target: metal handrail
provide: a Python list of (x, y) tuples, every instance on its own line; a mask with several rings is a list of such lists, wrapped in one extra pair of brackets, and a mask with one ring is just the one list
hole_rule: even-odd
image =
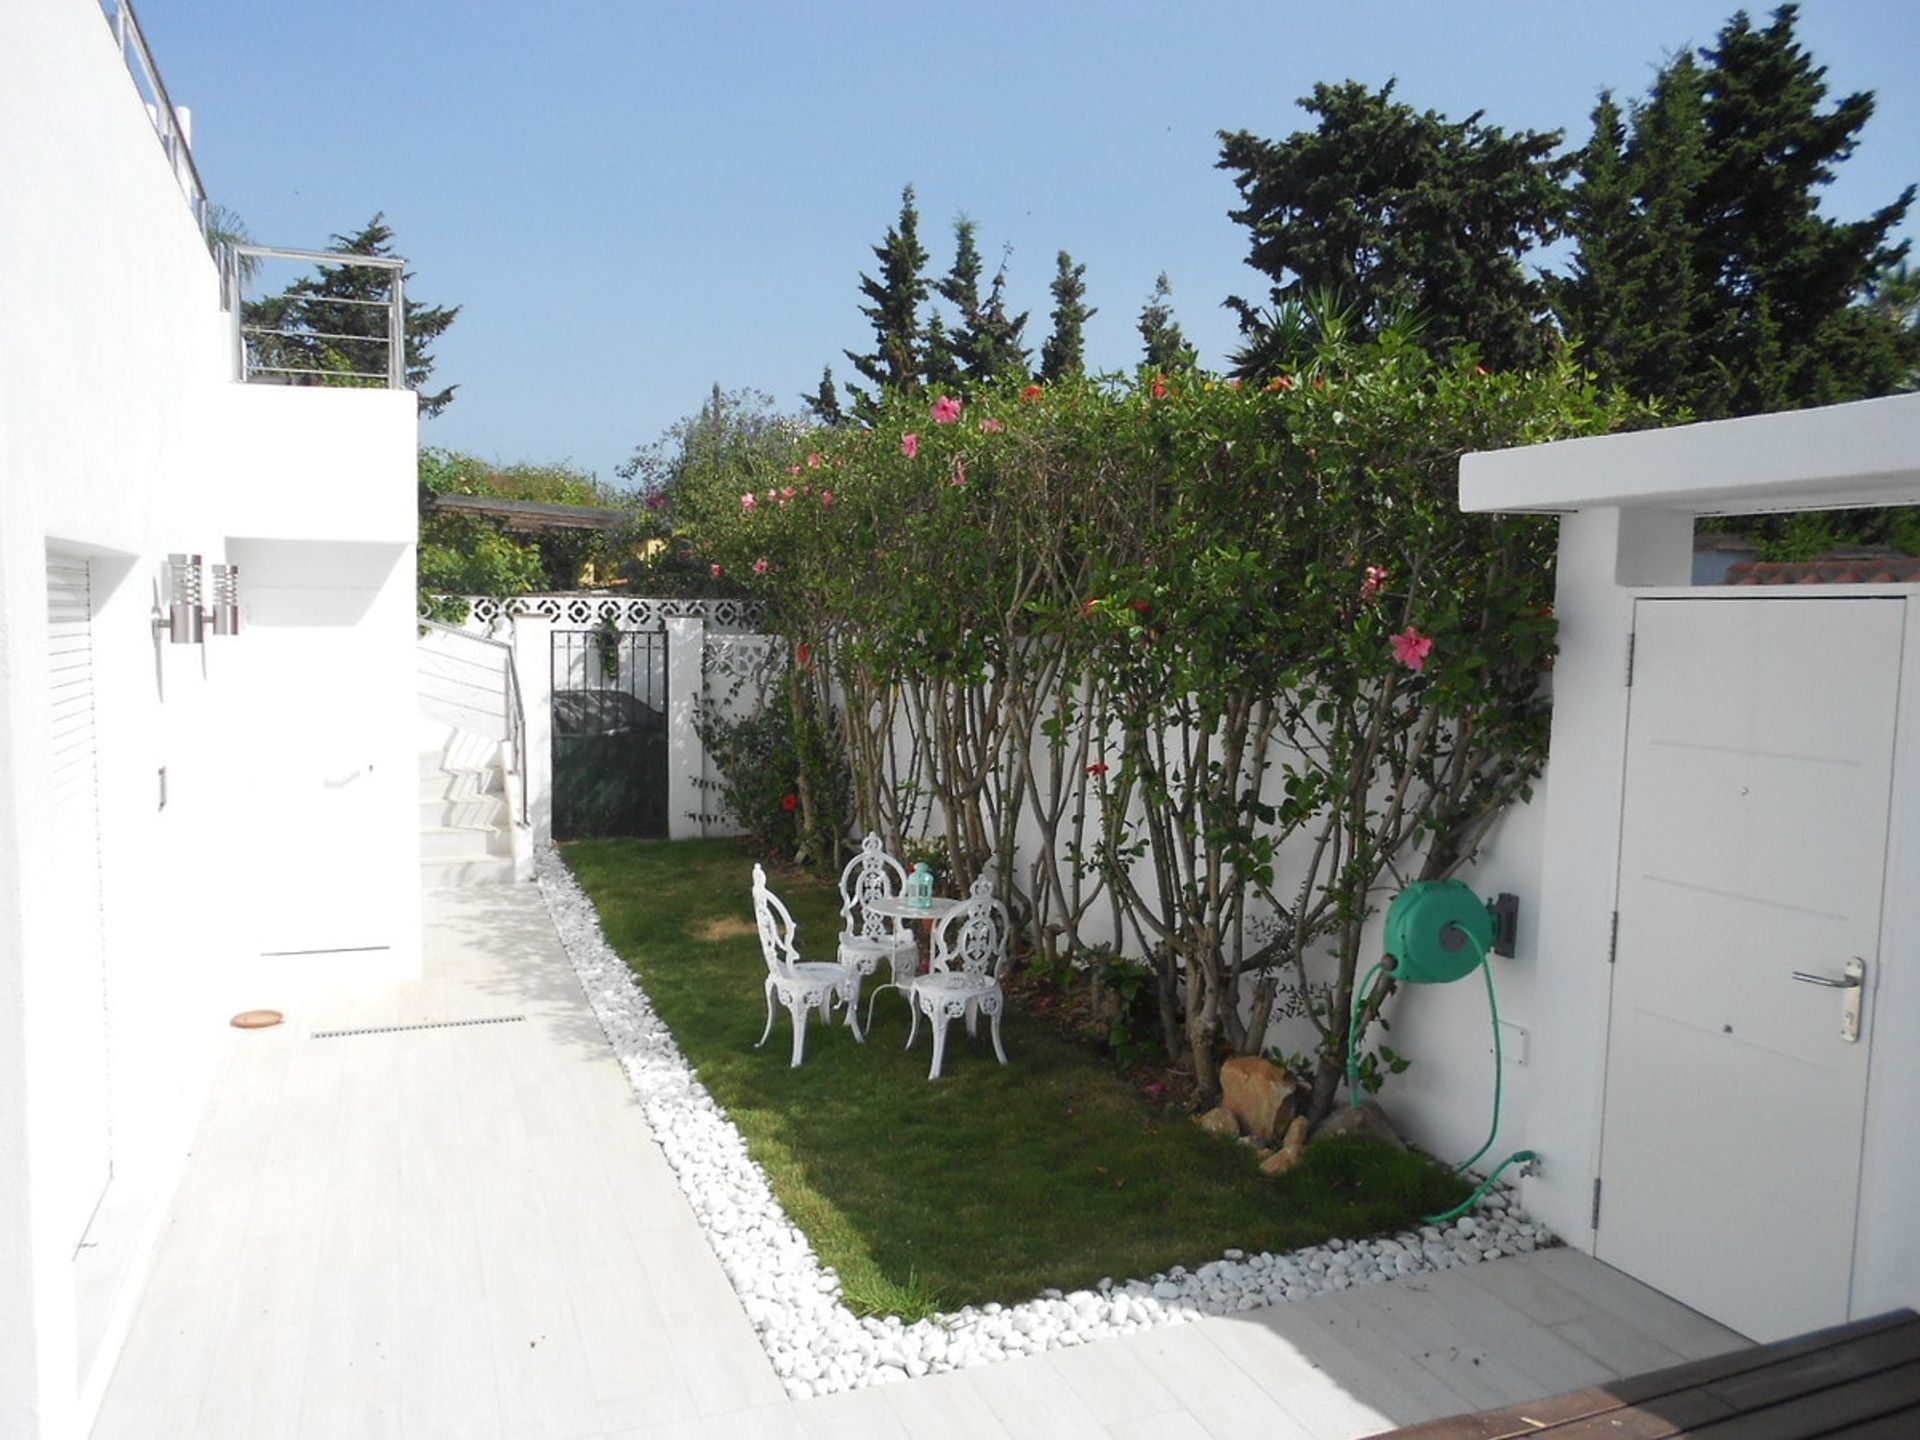
[(100, 0), (103, 16), (114, 31), (122, 58), (138, 89), (144, 84), (151, 92), (150, 115), (170, 165), (187, 192), (188, 204), (204, 237), (211, 214), (207, 194), (176, 111), (129, 0)]
[[(383, 380), (388, 389), (407, 389), (405, 373), (405, 334), (404, 257), (362, 255), (347, 251), (317, 251), (237, 243), (224, 246), (223, 283), (226, 304), (231, 314), (236, 378), (250, 383), (256, 375), (304, 375), (347, 380)], [(248, 260), (282, 260), (345, 268), (373, 268), (391, 272), (389, 297), (384, 300), (364, 300), (347, 297), (321, 299), (320, 304), (387, 309), (386, 371), (326, 370), (313, 367), (256, 364), (248, 337), (277, 336), (375, 343), (380, 337), (373, 335), (351, 335), (307, 330), (295, 331), (245, 324), (241, 283)]]
[(505, 685), (503, 720), (513, 757), (513, 768), (518, 777), (520, 801), (516, 825), (529, 827), (526, 725), (523, 696), (513, 647), (508, 643), (439, 622), (422, 619), (417, 622), (421, 629), (435, 631), (467, 642), (488, 646), (503, 652)]

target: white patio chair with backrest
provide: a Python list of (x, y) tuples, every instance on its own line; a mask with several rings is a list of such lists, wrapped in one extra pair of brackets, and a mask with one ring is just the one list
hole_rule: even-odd
[(907, 1044), (911, 1048), (923, 1013), (933, 1028), (933, 1055), (928, 1079), (940, 1078), (948, 1027), (953, 1019), (963, 1018), (970, 1034), (977, 1034), (979, 1017), (989, 1017), (992, 1046), (1001, 1065), (1009, 1063), (1000, 1038), (1005, 996), (1000, 981), (1010, 955), (1011, 921), (1006, 907), (994, 896), (992, 882), (983, 875), (971, 885), (968, 899), (935, 926), (929, 972), (913, 981), (908, 993), (914, 1017)]
[(753, 869), (753, 902), (756, 924), (768, 972), (765, 987), (767, 1010), (766, 1027), (755, 1048), (764, 1047), (774, 1025), (776, 1000), (789, 1011), (793, 1026), (792, 1067), (798, 1067), (803, 1061), (806, 1023), (809, 1013), (817, 1008), (824, 1024), (830, 1022), (832, 1004), (837, 1000), (847, 1006), (847, 1022), (857, 1040), (864, 1039), (856, 1017), (861, 974), (858, 970), (838, 963), (802, 961), (794, 942), (796, 925), (786, 907), (768, 887), (763, 867), (756, 863)]
[(869, 1002), (868, 1026), (880, 991), (891, 988), (904, 992), (917, 970), (919, 947), (903, 923), (877, 913), (867, 903), (874, 899), (899, 897), (904, 891), (906, 872), (901, 862), (885, 852), (878, 834), (868, 833), (858, 852), (844, 868), (839, 882), (842, 925), (838, 953), (839, 963), (857, 968), (863, 977), (873, 975), (884, 961), (889, 967), (889, 980), (874, 989)]

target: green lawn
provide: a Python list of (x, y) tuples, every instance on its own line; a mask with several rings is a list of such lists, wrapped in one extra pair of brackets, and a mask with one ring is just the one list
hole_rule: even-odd
[[(909, 1016), (903, 999), (886, 992), (864, 1046), (841, 1025), (810, 1024), (804, 1066), (790, 1070), (790, 1031), (784, 1009), (764, 1050), (752, 1048), (764, 1025), (763, 964), (751, 923), (749, 853), (737, 842), (578, 841), (563, 848), (569, 865), (598, 908), (607, 940), (629, 963), (701, 1079), (738, 1125), (787, 1212), (838, 1274), (854, 1308), (916, 1316), (965, 1303), (1021, 1301), (1050, 1286), (1066, 1289), (1204, 1263), (1228, 1248), (1278, 1251), (1401, 1228), (1464, 1197), (1465, 1187), (1429, 1162), (1359, 1139), (1318, 1145), (1292, 1174), (1277, 1180), (1260, 1175), (1251, 1149), (1201, 1132), (1188, 1117), (1152, 1103), (1104, 1058), (1011, 1006), (1003, 1033), (1011, 1064), (997, 1065), (984, 1032), (975, 1042), (954, 1026), (941, 1081), (928, 1083), (929, 1036), (904, 1051)], [(789, 872), (770, 881), (795, 914), (802, 955), (830, 960), (839, 926), (832, 887)]]

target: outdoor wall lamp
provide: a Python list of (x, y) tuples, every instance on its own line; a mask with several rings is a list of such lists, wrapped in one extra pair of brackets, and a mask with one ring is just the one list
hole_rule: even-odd
[(217, 563), (213, 567), (213, 603), (210, 609), (202, 607), (201, 556), (173, 552), (168, 558), (167, 600), (163, 611), (154, 618), (155, 631), (165, 630), (172, 644), (203, 644), (205, 627), (210, 623), (216, 636), (237, 635), (240, 628), (238, 566)]

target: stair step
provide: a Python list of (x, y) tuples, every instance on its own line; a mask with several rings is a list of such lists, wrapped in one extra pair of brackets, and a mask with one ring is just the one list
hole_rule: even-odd
[(500, 772), (496, 769), (483, 771), (466, 770), (423, 772), (420, 778), (419, 797), (423, 802), (431, 800), (461, 800), (481, 796), (502, 794), (503, 788)]
[(419, 804), (420, 827), (423, 832), (438, 829), (469, 829), (492, 830), (504, 825), (506, 814), (503, 796), (493, 795), (423, 798)]
[(513, 859), (506, 855), (494, 855), (483, 858), (467, 859), (437, 859), (422, 857), (422, 885), (430, 887), (452, 887), (509, 883), (515, 879)]
[(497, 827), (424, 827), (421, 831), (421, 855), (423, 860), (478, 860), (510, 854), (511, 844), (509, 837)]

